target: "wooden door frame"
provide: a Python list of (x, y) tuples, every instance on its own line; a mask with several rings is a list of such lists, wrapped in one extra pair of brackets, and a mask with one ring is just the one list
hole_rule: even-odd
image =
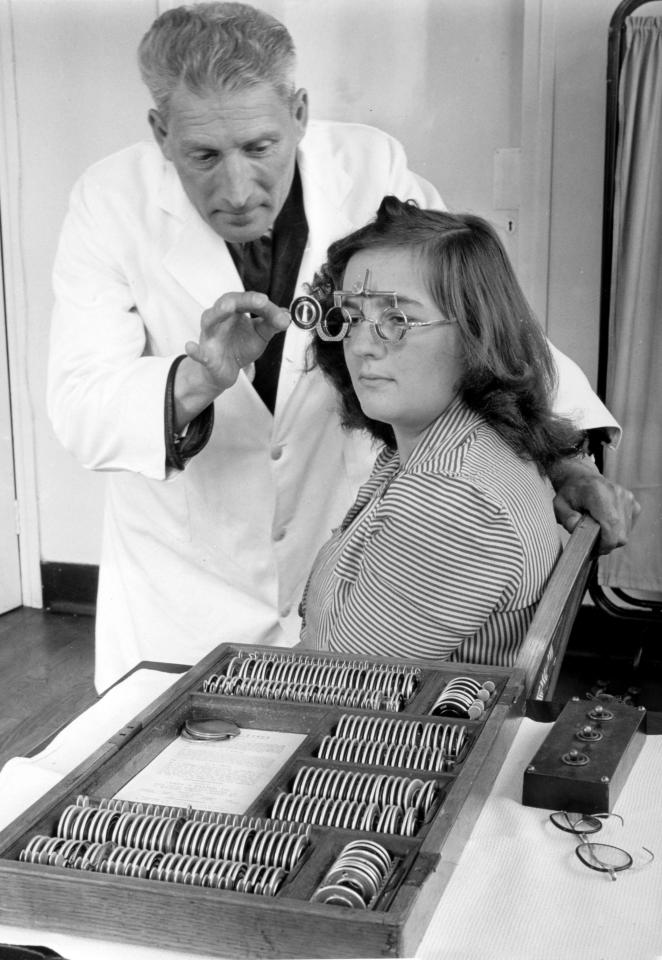
[(20, 567), (23, 606), (42, 607), (38, 495), (36, 475), (35, 434), (28, 378), (29, 342), (26, 318), (27, 310), (21, 224), (21, 162), (14, 63), (15, 57), (10, 0), (0, 0), (0, 138), (6, 147), (0, 153), (0, 208), (2, 212), (3, 272), (5, 295), (7, 347), (11, 401), (15, 480), (20, 547)]
[(544, 329), (548, 332), (549, 318), (549, 282), (553, 170), (554, 87), (556, 59), (556, 0), (524, 0), (523, 66), (522, 71), (521, 174), (521, 196), (518, 257), (518, 274), (525, 293)]

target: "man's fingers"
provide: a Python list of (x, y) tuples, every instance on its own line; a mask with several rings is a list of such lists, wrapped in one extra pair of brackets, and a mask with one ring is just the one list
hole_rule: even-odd
[(612, 484), (614, 510), (611, 522), (602, 525), (602, 534), (599, 546), (599, 553), (608, 553), (615, 548), (623, 546), (628, 542), (633, 528), (641, 511), (641, 506), (630, 491), (616, 484)]
[(226, 293), (216, 301), (213, 306), (202, 313), (202, 328), (205, 333), (210, 333), (215, 325), (225, 323), (233, 319), (241, 320), (251, 318), (255, 326), (261, 325), (270, 331), (268, 339), (275, 332), (286, 329), (290, 322), (289, 312), (270, 301), (264, 293), (248, 292)]
[(198, 343), (194, 341), (187, 341), (184, 348), (187, 356), (199, 363), (203, 363), (203, 357), (202, 352)]
[(557, 522), (565, 528), (568, 532), (572, 532), (582, 518), (582, 514), (573, 508), (566, 500), (562, 494), (557, 494), (553, 501), (553, 505)]

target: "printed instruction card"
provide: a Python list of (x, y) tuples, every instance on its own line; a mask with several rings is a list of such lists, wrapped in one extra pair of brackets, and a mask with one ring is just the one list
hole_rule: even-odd
[(274, 731), (242, 728), (240, 736), (222, 741), (196, 741), (179, 737), (165, 748), (161, 753), (116, 794), (117, 798), (135, 801), (196, 808), (228, 813), (244, 813), (259, 794), (305, 739), (305, 735)]

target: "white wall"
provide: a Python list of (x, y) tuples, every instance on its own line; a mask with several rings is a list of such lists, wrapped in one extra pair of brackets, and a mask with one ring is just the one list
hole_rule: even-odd
[(59, 445), (46, 418), (44, 397), (47, 343), (52, 302), (50, 273), (57, 238), (73, 180), (87, 165), (144, 134), (148, 99), (136, 71), (135, 44), (156, 14), (156, 2), (137, 0), (14, 0), (9, 5), (8, 22), (13, 34), (15, 87), (19, 140), (15, 147), (18, 166), (13, 189), (20, 192), (18, 224), (25, 316), (17, 319), (18, 336), (23, 339), (27, 365), (26, 376), (33, 430), (41, 554), (42, 559), (88, 563), (98, 563), (103, 477), (84, 472)]
[[(412, 167), (434, 182), (451, 208), (473, 210), (499, 225), (514, 261), (518, 258), (517, 233), (504, 233), (508, 219), (517, 225), (518, 208), (495, 209), (495, 154), (510, 156), (523, 140), (521, 87), (525, 14), (551, 4), (556, 17), (551, 57), (558, 62), (554, 125), (553, 209), (550, 232), (550, 292), (533, 305), (557, 342), (595, 375), (606, 33), (611, 4), (597, 0), (401, 0), (256, 0), (289, 25), (299, 49), (299, 81), (309, 89), (313, 116), (373, 123), (396, 135), (406, 144)], [(54, 440), (44, 412), (44, 379), (48, 325), (51, 306), (50, 269), (58, 231), (73, 179), (92, 161), (148, 133), (144, 118), (148, 103), (134, 62), (137, 42), (159, 9), (177, 4), (145, 0), (0, 0), (0, 9), (8, 10), (13, 36), (21, 201), (20, 220), (22, 271), (26, 302), (25, 317), (14, 318), (27, 341), (29, 397), (33, 427), (41, 559), (53, 561), (93, 563), (98, 562), (103, 478), (84, 472)], [(509, 183), (505, 193), (516, 193), (516, 183)]]

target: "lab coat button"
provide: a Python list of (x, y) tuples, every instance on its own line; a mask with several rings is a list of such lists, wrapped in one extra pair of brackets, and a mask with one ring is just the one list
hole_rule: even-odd
[(285, 528), (281, 528), (275, 532), (273, 538), (275, 542), (281, 541), (285, 538), (286, 534)]
[(271, 449), (271, 460), (278, 460), (282, 457), (283, 450), (282, 446), (275, 445)]

